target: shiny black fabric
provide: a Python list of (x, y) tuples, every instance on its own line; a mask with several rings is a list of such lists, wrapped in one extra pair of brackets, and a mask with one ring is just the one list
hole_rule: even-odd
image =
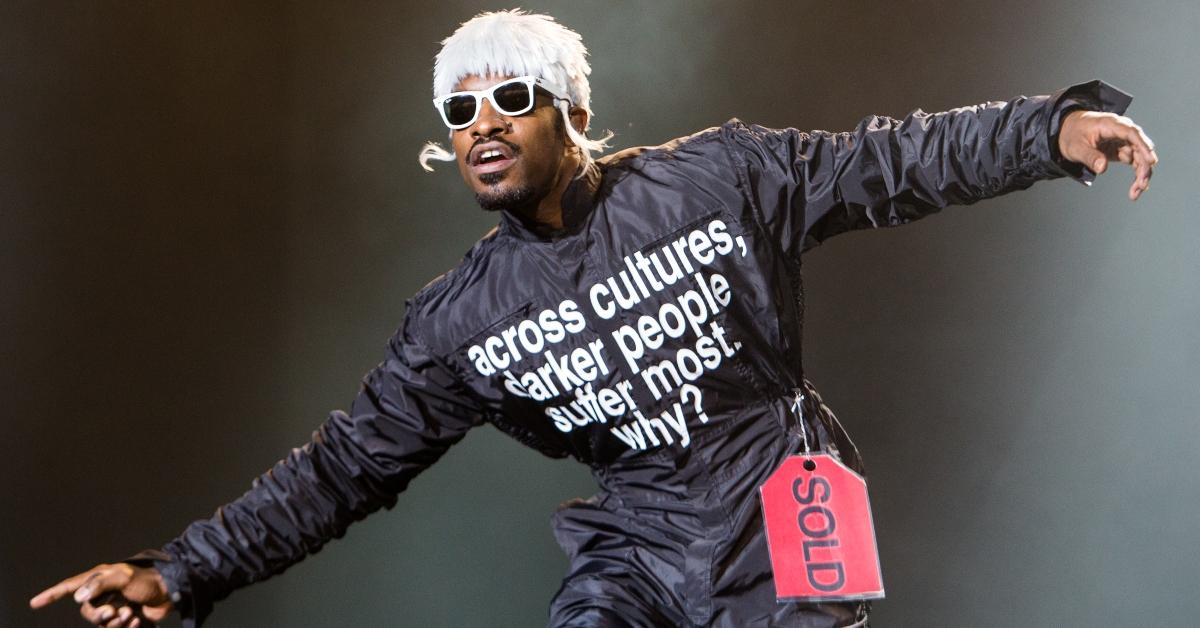
[[(907, 223), (951, 204), (967, 204), (1065, 175), (1088, 184), (1095, 174), (1061, 162), (1056, 152), (1058, 119), (1076, 106), (1122, 113), (1131, 97), (1097, 80), (1044, 96), (989, 103), (933, 114), (916, 111), (902, 120), (869, 116), (850, 133), (773, 130), (734, 121), (658, 147), (627, 150), (604, 158), (569, 190), (564, 200), (567, 231), (542, 238), (510, 215), (468, 252), (460, 264), (409, 300), (404, 324), (389, 343), (384, 361), (368, 375), (349, 412), (334, 412), (307, 443), (254, 482), (249, 492), (188, 529), (154, 556), (188, 625), (197, 625), (229, 591), (282, 571), (379, 507), (390, 507), (414, 476), (433, 463), (469, 429), (487, 421), (548, 456), (574, 458), (592, 468), (600, 493), (562, 508), (552, 519), (556, 537), (571, 559), (568, 572), (549, 609), (551, 626), (763, 625), (844, 626), (854, 622), (855, 606), (776, 603), (756, 489), (804, 435), (861, 471), (862, 465), (853, 444), (801, 373), (801, 252), (842, 231)], [(807, 391), (803, 427), (789, 408), (797, 386)]]

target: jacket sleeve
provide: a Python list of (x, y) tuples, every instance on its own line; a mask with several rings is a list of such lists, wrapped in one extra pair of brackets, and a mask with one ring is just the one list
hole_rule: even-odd
[(1060, 119), (1076, 107), (1122, 114), (1132, 100), (1131, 96), (1097, 79), (1046, 95), (983, 103), (930, 115), (918, 109), (901, 120), (880, 116), (865, 117), (852, 132), (779, 130), (736, 123), (726, 124), (726, 144), (763, 225), (788, 254), (796, 255), (834, 235), (854, 229), (898, 225), (923, 217), (951, 204), (967, 204), (1031, 186), (1035, 181), (1068, 176), (1089, 186), (1096, 174), (1082, 166), (1063, 160), (1057, 149)]
[(334, 411), (304, 447), (298, 448), (253, 482), (251, 489), (238, 499), (222, 507), (209, 519), (196, 521), (159, 552), (144, 553), (130, 560), (152, 563), (162, 573), (176, 607), (188, 627), (199, 626), (215, 603), (234, 589), (267, 578), (319, 550), (329, 540), (341, 537), (349, 524), (384, 506), (391, 507), (413, 477), (433, 463), (471, 427), (481, 423), (481, 413), (455, 376), (419, 340), (403, 328), (388, 343), (386, 359), (367, 375), (349, 413)]

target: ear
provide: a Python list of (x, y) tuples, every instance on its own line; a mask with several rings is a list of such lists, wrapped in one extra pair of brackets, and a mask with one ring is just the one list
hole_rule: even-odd
[(582, 135), (588, 126), (589, 117), (587, 111), (580, 107), (576, 106), (569, 109), (569, 118), (572, 126), (578, 133)]

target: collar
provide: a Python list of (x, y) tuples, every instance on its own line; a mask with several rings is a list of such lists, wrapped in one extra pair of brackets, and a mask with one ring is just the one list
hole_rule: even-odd
[(551, 230), (536, 226), (531, 227), (522, 218), (507, 210), (502, 211), (499, 229), (502, 234), (510, 235), (520, 240), (548, 242), (571, 236), (581, 231), (599, 200), (598, 193), (603, 175), (596, 162), (585, 165), (583, 175), (572, 180), (564, 191), (561, 202), (563, 213), (563, 229)]

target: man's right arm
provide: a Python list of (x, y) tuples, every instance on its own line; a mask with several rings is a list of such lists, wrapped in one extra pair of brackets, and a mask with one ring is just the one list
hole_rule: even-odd
[[(435, 461), (471, 427), (481, 422), (481, 413), (459, 381), (416, 336), (403, 330), (390, 340), (386, 359), (367, 375), (349, 413), (334, 411), (306, 446), (297, 449), (256, 480), (245, 495), (219, 509), (210, 519), (196, 521), (158, 553), (146, 553), (130, 559), (130, 566), (151, 565), (158, 572), (171, 605), (182, 614), (186, 626), (199, 626), (215, 603), (236, 588), (270, 577), (321, 548), (327, 541), (342, 536), (349, 524), (384, 506), (391, 507), (412, 478)], [(84, 587), (81, 603), (110, 591), (121, 591), (119, 586), (99, 588), (103, 580), (93, 576), (89, 586), (88, 574), (113, 565), (103, 565), (57, 584), (30, 602), (36, 609)]]

